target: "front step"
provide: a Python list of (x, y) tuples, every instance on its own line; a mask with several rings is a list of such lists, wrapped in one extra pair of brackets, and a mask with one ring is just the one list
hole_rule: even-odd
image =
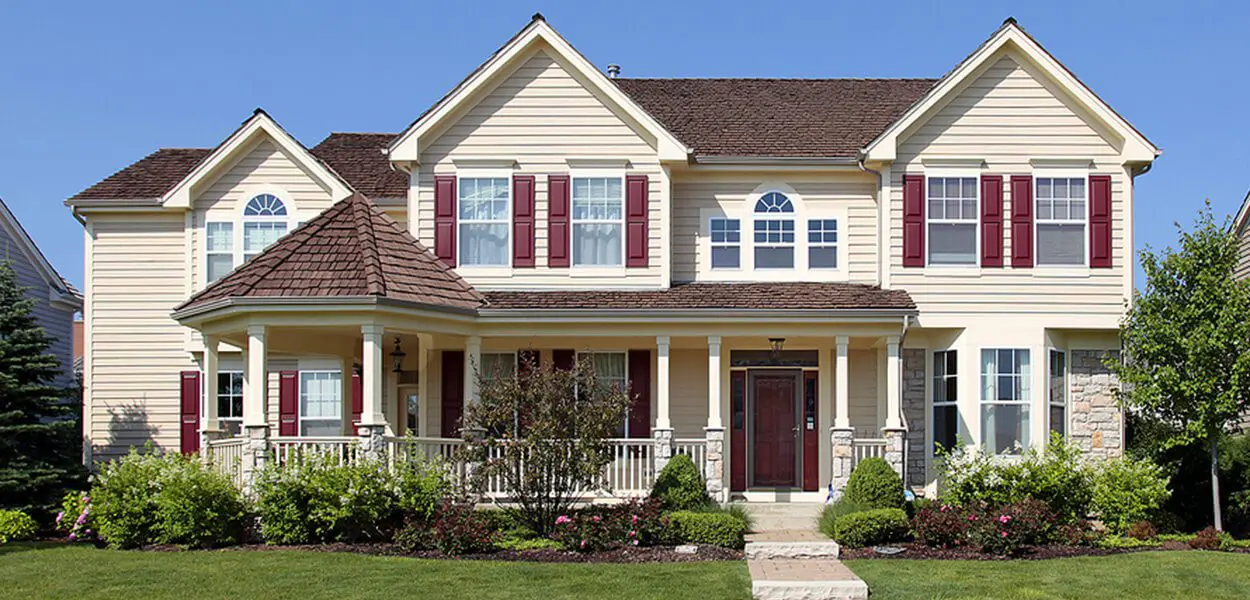
[(756, 600), (866, 600), (868, 596), (868, 585), (837, 560), (796, 560), (774, 559), (770, 560), (750, 560), (748, 564), (752, 580), (752, 594)]
[(745, 545), (745, 556), (749, 560), (792, 559), (799, 560), (822, 559), (838, 559), (840, 550), (839, 545), (834, 541), (770, 541), (750, 542)]
[(751, 516), (753, 521), (753, 531), (764, 532), (783, 530), (808, 530), (813, 532), (816, 528), (820, 513), (825, 505), (818, 503), (740, 503)]

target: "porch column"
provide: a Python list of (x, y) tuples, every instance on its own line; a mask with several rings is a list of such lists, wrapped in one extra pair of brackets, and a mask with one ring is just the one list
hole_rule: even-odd
[(218, 350), (219, 337), (207, 335), (202, 338), (204, 343), (203, 364), (204, 376), (200, 412), (200, 455), (206, 462), (210, 458), (208, 447), (209, 442), (224, 437), (219, 427), (217, 406)]
[(834, 499), (839, 499), (849, 479), (854, 464), (854, 450), (853, 446), (854, 434), (849, 418), (849, 336), (836, 336), (835, 341), (835, 414), (834, 425), (831, 431), (832, 459), (831, 466), (831, 486)]
[(883, 432), (886, 442), (884, 458), (904, 480), (904, 485), (907, 485), (904, 469), (904, 444), (906, 429), (901, 416), (901, 379), (902, 373), (900, 343), (900, 336), (890, 336), (886, 338), (887, 346), (886, 393), (886, 406), (887, 410), (886, 423)]
[[(463, 422), (467, 423), (471, 407), (479, 401), (480, 397), (478, 371), (481, 367), (481, 345), (482, 341), (479, 336), (470, 336), (466, 338), (464, 357), (465, 363), (464, 367), (463, 398)], [(477, 439), (478, 432), (467, 427), (463, 427), (462, 434)]]
[(721, 336), (708, 336), (708, 419), (706, 429), (706, 468), (705, 475), (706, 487), (710, 496), (717, 501), (725, 501), (724, 469), (725, 431), (721, 415)]
[(429, 425), (429, 405), (431, 401), (429, 390), (429, 381), (432, 376), (429, 371), (429, 362), (431, 339), (427, 334), (418, 334), (417, 366), (418, 370), (418, 400), (417, 431), (413, 433), (419, 437), (426, 437), (431, 435)]
[(654, 442), (655, 460), (655, 469), (657, 473), (665, 467), (673, 454), (673, 430), (671, 422), (670, 401), (671, 370), (670, 365), (670, 336), (656, 336), (657, 351), (656, 366), (656, 401), (657, 409), (655, 423), (652, 433)]
[(363, 341), (362, 356), (362, 405), (361, 422), (358, 428), (362, 449), (366, 456), (379, 458), (384, 448), (384, 440), (386, 421), (383, 411), (384, 359), (384, 327), (377, 325), (363, 325), (361, 329)]
[(256, 477), (268, 458), (269, 448), (268, 440), (270, 433), (268, 418), (267, 391), (268, 386), (266, 337), (267, 329), (262, 325), (254, 325), (247, 328), (247, 341), (244, 376), (244, 396), (243, 427), (246, 440), (243, 459), (242, 472), (245, 493), (251, 494)]

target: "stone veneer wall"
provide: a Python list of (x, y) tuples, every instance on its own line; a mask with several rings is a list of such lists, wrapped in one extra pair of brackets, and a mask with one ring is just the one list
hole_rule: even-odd
[(1080, 447), (1088, 456), (1096, 458), (1110, 458), (1122, 456), (1124, 448), (1123, 413), (1117, 404), (1113, 391), (1118, 385), (1118, 381), (1102, 361), (1105, 355), (1118, 356), (1118, 351), (1090, 350), (1072, 350), (1068, 352), (1069, 368), (1069, 404), (1070, 408), (1069, 427), (1069, 439)]
[(925, 440), (928, 417), (926, 409), (926, 349), (902, 349), (902, 369), (903, 373), (901, 406), (908, 431), (906, 435), (906, 484), (913, 489), (920, 490), (927, 484), (926, 461), (927, 456)]

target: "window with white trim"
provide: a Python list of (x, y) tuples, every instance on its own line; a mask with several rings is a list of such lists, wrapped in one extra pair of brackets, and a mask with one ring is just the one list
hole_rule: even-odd
[(343, 420), (342, 375), (339, 370), (332, 371), (300, 371), (299, 410), (299, 434), (306, 436), (337, 436), (343, 434)]
[(459, 182), (458, 217), (459, 262), (463, 266), (505, 266), (510, 263), (511, 197), (511, 187), (508, 178), (461, 178)]
[(981, 434), (981, 441), (986, 450), (993, 454), (1021, 454), (1030, 447), (1030, 387), (1031, 375), (1030, 354), (1028, 349), (983, 349), (982, 355)]
[(933, 353), (933, 389), (932, 399), (933, 421), (933, 448), (948, 451), (954, 449), (958, 443), (958, 385), (957, 350), (941, 350)]
[(978, 205), (979, 193), (976, 177), (928, 177), (927, 253), (929, 265), (976, 265), (978, 261), (977, 241), (978, 237)]
[(234, 254), (234, 246), (233, 223), (227, 222), (211, 222), (206, 224), (206, 275), (208, 283), (214, 282), (232, 271), (235, 265)]
[[(594, 371), (598, 380), (611, 387), (621, 390), (626, 390), (628, 383), (628, 356), (626, 352), (612, 351), (596, 351), (594, 352), (579, 352), (577, 358), (581, 361), (583, 356), (589, 356)], [(630, 407), (627, 405), (623, 421), (615, 434), (619, 437), (630, 437), (629, 420)]]
[(1086, 264), (1087, 185), (1084, 177), (1036, 177), (1035, 185), (1036, 264), (1041, 265), (1082, 266)]
[(517, 356), (515, 352), (485, 352), (480, 354), (481, 363), (479, 367), (481, 379), (488, 381), (498, 379), (505, 380), (515, 375), (517, 371)]
[(244, 381), (242, 371), (218, 371), (215, 396), (217, 416), (220, 427), (232, 435), (237, 435), (241, 430), (244, 403), (243, 398)]
[(792, 269), (795, 265), (795, 243), (796, 239), (794, 213), (794, 204), (787, 196), (779, 192), (770, 192), (763, 195), (756, 203), (754, 209), (753, 235), (754, 247), (754, 268), (759, 269)]
[(624, 202), (622, 177), (573, 177), (572, 182), (572, 265), (577, 266), (622, 266), (624, 251)]
[(741, 241), (740, 220), (725, 218), (711, 218), (709, 226), (711, 254), (710, 259), (712, 269), (738, 269), (741, 265)]
[(288, 223), (287, 210), (283, 202), (274, 195), (265, 193), (257, 195), (248, 201), (243, 213), (243, 262), (248, 261), (287, 233)]
[(836, 219), (811, 219), (807, 220), (808, 228), (808, 269), (834, 269), (838, 268), (837, 259), (837, 246), (838, 236)]
[(1066, 353), (1052, 348), (1049, 352), (1048, 377), (1049, 430), (1066, 437), (1067, 431), (1067, 400)]

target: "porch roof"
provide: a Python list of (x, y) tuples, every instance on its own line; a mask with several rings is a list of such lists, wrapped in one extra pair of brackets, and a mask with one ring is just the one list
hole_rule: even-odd
[(279, 240), (256, 257), (206, 288), (175, 309), (176, 314), (227, 302), (235, 298), (381, 298), (425, 306), (471, 312), (484, 303), (483, 297), (363, 194), (357, 193), (341, 201)]
[(916, 306), (906, 291), (884, 289), (871, 285), (831, 282), (701, 283), (676, 283), (667, 289), (641, 290), (517, 291), (489, 291), (484, 293), (488, 309), (641, 310), (813, 310), (895, 309), (904, 311), (915, 310)]

